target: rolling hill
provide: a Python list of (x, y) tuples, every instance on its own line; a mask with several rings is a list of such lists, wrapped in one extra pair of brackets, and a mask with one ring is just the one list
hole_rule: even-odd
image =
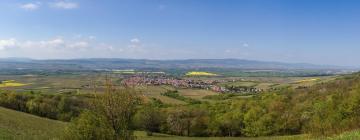
[(0, 107), (0, 139), (6, 139), (4, 140), (11, 139), (15, 139), (38, 140), (44, 140), (55, 139), (61, 137), (63, 130), (66, 125), (66, 123), (58, 121), (47, 119), (25, 113), (20, 112)]
[(238, 69), (265, 70), (269, 70), (292, 69), (353, 69), (350, 67), (335, 66), (323, 65), (318, 65), (302, 63), (288, 63), (274, 62), (260, 61), (237, 59), (195, 59), (173, 60), (160, 60), (138, 59), (129, 59), (107, 58), (80, 59), (58, 60), (42, 60), (24, 59), (9, 58), (7, 59), (0, 59), (0, 69), (7, 69), (11, 68), (18, 69), (55, 69), (53, 68), (62, 69), (70, 69), (74, 70), (89, 69), (123, 69), (127, 68), (140, 69), (192, 69), (215, 68)]

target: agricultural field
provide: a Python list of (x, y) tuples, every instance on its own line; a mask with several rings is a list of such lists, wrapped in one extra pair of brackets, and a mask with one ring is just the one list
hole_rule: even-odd
[(27, 85), (27, 84), (17, 82), (14, 80), (6, 80), (4, 81), (0, 81), (0, 88), (3, 87), (3, 88), (6, 87), (19, 87)]
[(133, 69), (129, 69), (127, 70), (114, 70), (111, 72), (118, 74), (134, 74), (137, 72)]
[(220, 94), (209, 90), (195, 89), (179, 89), (178, 91), (180, 95), (190, 98), (200, 100), (204, 100), (203, 98), (206, 96), (212, 95), (216, 95)]
[(258, 85), (259, 83), (255, 81), (233, 81), (235, 82), (230, 82), (218, 84), (222, 86), (228, 85), (226, 86), (236, 86), (249, 87), (253, 87)]
[(144, 95), (145, 100), (149, 99), (150, 98), (154, 98), (158, 99), (164, 103), (171, 104), (186, 104), (185, 102), (172, 98), (166, 96), (162, 96), (161, 93), (164, 93), (169, 90), (173, 90), (175, 89), (169, 86), (141, 86), (143, 87), (138, 87), (139, 91)]
[(192, 71), (188, 72), (184, 75), (189, 76), (217, 76), (217, 74), (208, 72), (198, 71)]
[(297, 88), (302, 87), (307, 87), (311, 86), (315, 84), (327, 82), (336, 79), (336, 76), (317, 76), (315, 77), (240, 77), (242, 78), (236, 77), (230, 77), (226, 79), (223, 80), (227, 80), (232, 82), (221, 83), (218, 85), (224, 86), (226, 85), (231, 86), (252, 87), (261, 89), (265, 91), (271, 89), (277, 89), (287, 87)]
[[(123, 74), (115, 73), (117, 74), (93, 73), (82, 73), (78, 74), (69, 74), (47, 75), (0, 75), (0, 79), (3, 80), (0, 84), (0, 89), (11, 90), (20, 92), (27, 91), (32, 91), (51, 94), (64, 93), (73, 92), (71, 93), (81, 94), (94, 93), (94, 88), (97, 92), (101, 92), (101, 86), (104, 82), (105, 76), (109, 76), (114, 82), (115, 85), (120, 84)], [(220, 81), (219, 86), (235, 86), (257, 88), (265, 91), (273, 89), (279, 89), (287, 87), (292, 87), (294, 88), (311, 86), (315, 84), (332, 80), (336, 78), (336, 76), (310, 77), (209, 77), (207, 76), (203, 77), (199, 76), (189, 77), (187, 76), (183, 79), (197, 80), (201, 80), (205, 81), (210, 80), (215, 80)], [(209, 90), (203, 89), (177, 88), (165, 85), (159, 86), (137, 86), (137, 88), (142, 94), (145, 100), (152, 98), (160, 99), (163, 103), (172, 104), (186, 104), (185, 102), (180, 100), (161, 95), (161, 93), (171, 90), (177, 90), (181, 96), (202, 101), (210, 101), (202, 98), (211, 95), (218, 95), (220, 93)], [(99, 85), (95, 89), (94, 84)], [(129, 72), (133, 70), (125, 70)], [(124, 70), (118, 72), (124, 72)], [(221, 82), (226, 81), (228, 82)]]

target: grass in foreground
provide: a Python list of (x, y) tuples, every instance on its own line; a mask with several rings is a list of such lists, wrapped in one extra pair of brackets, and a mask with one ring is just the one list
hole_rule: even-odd
[(145, 132), (141, 131), (136, 131), (135, 134), (138, 140), (303, 140), (310, 139), (305, 136), (306, 135), (287, 136), (280, 136), (262, 137), (253, 137), (255, 138), (249, 137), (185, 137), (168, 135), (164, 134), (154, 133), (154, 136), (146, 136)]
[(46, 140), (53, 139), (61, 137), (63, 130), (66, 125), (66, 123), (39, 117), (25, 113), (20, 112), (7, 109), (0, 107), (0, 140), (10, 140), (14, 139), (19, 140), (17, 139), (23, 140), (21, 139), (28, 140)]
[(331, 138), (327, 138), (324, 140), (360, 140), (360, 130), (356, 130), (358, 131), (347, 132)]

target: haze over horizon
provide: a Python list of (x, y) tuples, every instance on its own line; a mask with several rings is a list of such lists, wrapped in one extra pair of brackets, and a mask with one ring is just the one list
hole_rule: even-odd
[(21, 58), (46, 59), (102, 58), (160, 59), (201, 59), (206, 58), (218, 59), (231, 58), (264, 61), (272, 61), (294, 63), (304, 63), (345, 66), (360, 66), (360, 54), (358, 56), (360, 40), (356, 37), (360, 36), (360, 8), (360, 1), (352, 0), (320, 0), (316, 1), (308, 0), (226, 0), (222, 1), (214, 0), (199, 1), (191, 0), (108, 0), (104, 1), (72, 0), (4, 0), (0, 5), (0, 14), (1, 18), (0, 27), (0, 58), (16, 57)]

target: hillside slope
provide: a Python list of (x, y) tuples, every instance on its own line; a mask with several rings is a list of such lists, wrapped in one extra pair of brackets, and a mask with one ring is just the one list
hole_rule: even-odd
[(0, 139), (15, 139), (38, 140), (45, 140), (54, 139), (60, 137), (63, 130), (66, 124), (66, 123), (58, 121), (43, 118), (28, 114), (20, 112), (7, 109), (0, 107)]

